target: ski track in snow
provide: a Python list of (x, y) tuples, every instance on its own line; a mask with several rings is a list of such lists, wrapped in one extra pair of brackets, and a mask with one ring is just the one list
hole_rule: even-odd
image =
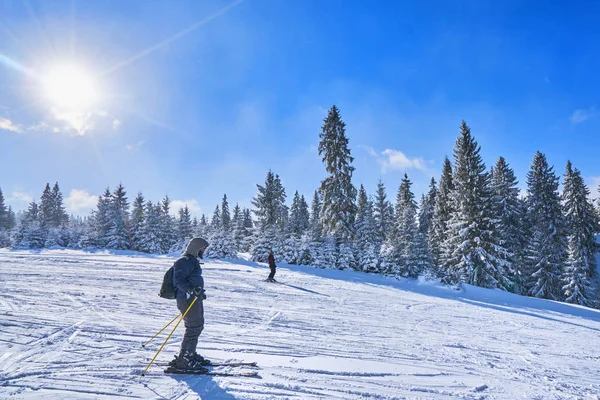
[[(0, 399), (58, 398), (63, 399), (390, 399), (600, 399), (600, 311), (467, 286), (461, 292), (428, 282), (397, 280), (347, 271), (327, 270), (293, 266), (279, 267), (277, 277), (282, 284), (264, 282), (268, 268), (248, 261), (207, 261), (203, 267), (208, 298), (205, 302), (206, 327), (200, 339), (199, 352), (216, 360), (257, 361), (258, 368), (217, 367), (219, 371), (258, 370), (259, 377), (182, 376), (161, 374), (164, 367), (152, 366), (148, 375), (140, 381), (139, 376), (170, 330), (169, 328), (145, 349), (140, 346), (178, 313), (174, 302), (156, 296), (164, 273), (172, 264), (174, 257), (50, 250), (37, 252), (0, 250)], [(170, 360), (177, 351), (183, 331), (181, 325), (157, 360)]]

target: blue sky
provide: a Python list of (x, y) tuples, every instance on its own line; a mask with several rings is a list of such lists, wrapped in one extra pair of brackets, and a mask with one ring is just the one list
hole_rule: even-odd
[[(522, 184), (535, 150), (543, 151), (561, 175), (569, 158), (595, 189), (600, 181), (600, 99), (600, 27), (600, 2), (545, 2), (543, 7), (532, 1), (374, 1), (329, 0), (277, 1), (270, 0), (220, 1), (34, 1), (0, 0), (0, 186), (12, 207), (22, 210), (29, 199), (38, 198), (46, 182), (59, 182), (71, 212), (86, 213), (106, 187), (123, 183), (132, 199), (139, 190), (155, 202), (167, 193), (174, 201), (189, 203), (195, 212), (210, 214), (225, 192), (231, 202), (248, 206), (269, 167), (281, 176), (290, 200), (295, 189), (310, 198), (326, 172), (316, 150), (322, 120), (333, 103), (341, 109), (355, 162), (354, 183), (373, 193), (379, 178), (383, 178), (392, 199), (406, 170), (418, 195), (426, 189), (430, 176), (438, 177), (445, 154), (450, 156), (461, 119), (466, 119), (480, 145), (488, 167), (502, 154), (515, 169)], [(75, 113), (60, 109), (41, 93), (40, 83), (54, 65), (76, 64), (93, 77), (99, 100)]]

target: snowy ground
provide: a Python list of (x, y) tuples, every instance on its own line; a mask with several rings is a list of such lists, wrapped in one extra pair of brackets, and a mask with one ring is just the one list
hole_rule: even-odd
[[(157, 294), (164, 271), (171, 265), (173, 258), (66, 251), (0, 251), (0, 399), (39, 398), (78, 399), (92, 398), (241, 399), (380, 399), (410, 398), (491, 399), (600, 399), (600, 311), (469, 287), (460, 292), (433, 284), (411, 281), (396, 281), (359, 273), (298, 267), (279, 268), (277, 278), (286, 284), (265, 283), (268, 268), (249, 262), (207, 262), (204, 269), (208, 298), (205, 304), (207, 322), (199, 350), (212, 359), (258, 361), (258, 378), (164, 376), (160, 367), (152, 367), (149, 375), (140, 381), (139, 375), (160, 344), (158, 340), (145, 351), (139, 346), (178, 313), (173, 301), (160, 299)], [(181, 326), (158, 359), (168, 361), (177, 351), (182, 332)]]

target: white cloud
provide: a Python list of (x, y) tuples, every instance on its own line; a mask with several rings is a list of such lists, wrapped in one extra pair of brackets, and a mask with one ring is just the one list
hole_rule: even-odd
[(94, 131), (111, 129), (116, 130), (121, 126), (122, 122), (114, 116), (105, 111), (86, 111), (64, 110), (54, 107), (51, 110), (50, 115), (47, 119), (27, 128), (27, 130), (44, 132), (61, 133), (75, 133), (76, 135), (83, 136)]
[(599, 192), (600, 188), (600, 176), (593, 176), (591, 177), (587, 177), (586, 180), (589, 187), (591, 193), (590, 194), (592, 199), (594, 199), (599, 198), (600, 194)]
[(594, 116), (597, 112), (595, 106), (594, 106), (587, 109), (581, 109), (575, 110), (571, 116), (570, 115), (570, 120), (572, 124), (577, 124), (581, 123)]
[(68, 213), (70, 214), (87, 215), (97, 206), (98, 196), (92, 195), (85, 190), (76, 189), (72, 189), (68, 197), (65, 198), (65, 207)]
[(188, 200), (172, 200), (171, 202), (170, 213), (177, 217), (179, 209), (187, 205), (190, 212), (193, 216), (200, 216), (201, 212), (201, 208), (198, 203), (197, 199), (192, 199)]
[(421, 158), (410, 158), (401, 151), (392, 149), (387, 149), (379, 154), (372, 148), (363, 146), (371, 156), (375, 157), (377, 161), (381, 166), (382, 173), (385, 173), (391, 170), (403, 170), (414, 169), (424, 171), (428, 170), (426, 162)]
[(27, 193), (17, 190), (18, 191), (13, 191), (10, 196), (7, 197), (7, 202), (17, 205), (20, 205), (20, 207), (14, 207), (17, 208), (23, 208), (28, 204), (33, 201), (33, 196), (28, 193)]
[(126, 148), (128, 152), (132, 153), (138, 151), (141, 146), (145, 144), (145, 141), (139, 141), (136, 145), (129, 144), (124, 147)]
[(23, 131), (22, 130), (21, 126), (14, 123), (10, 120), (5, 118), (0, 118), (0, 130), (5, 130), (17, 133), (21, 133)]

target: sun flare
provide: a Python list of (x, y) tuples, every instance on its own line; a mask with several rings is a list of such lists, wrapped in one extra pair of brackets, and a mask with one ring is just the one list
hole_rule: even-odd
[(43, 86), (45, 94), (49, 101), (55, 106), (71, 110), (86, 110), (92, 107), (98, 100), (98, 92), (91, 75), (81, 68), (71, 65), (63, 65), (50, 70), (43, 80)]

